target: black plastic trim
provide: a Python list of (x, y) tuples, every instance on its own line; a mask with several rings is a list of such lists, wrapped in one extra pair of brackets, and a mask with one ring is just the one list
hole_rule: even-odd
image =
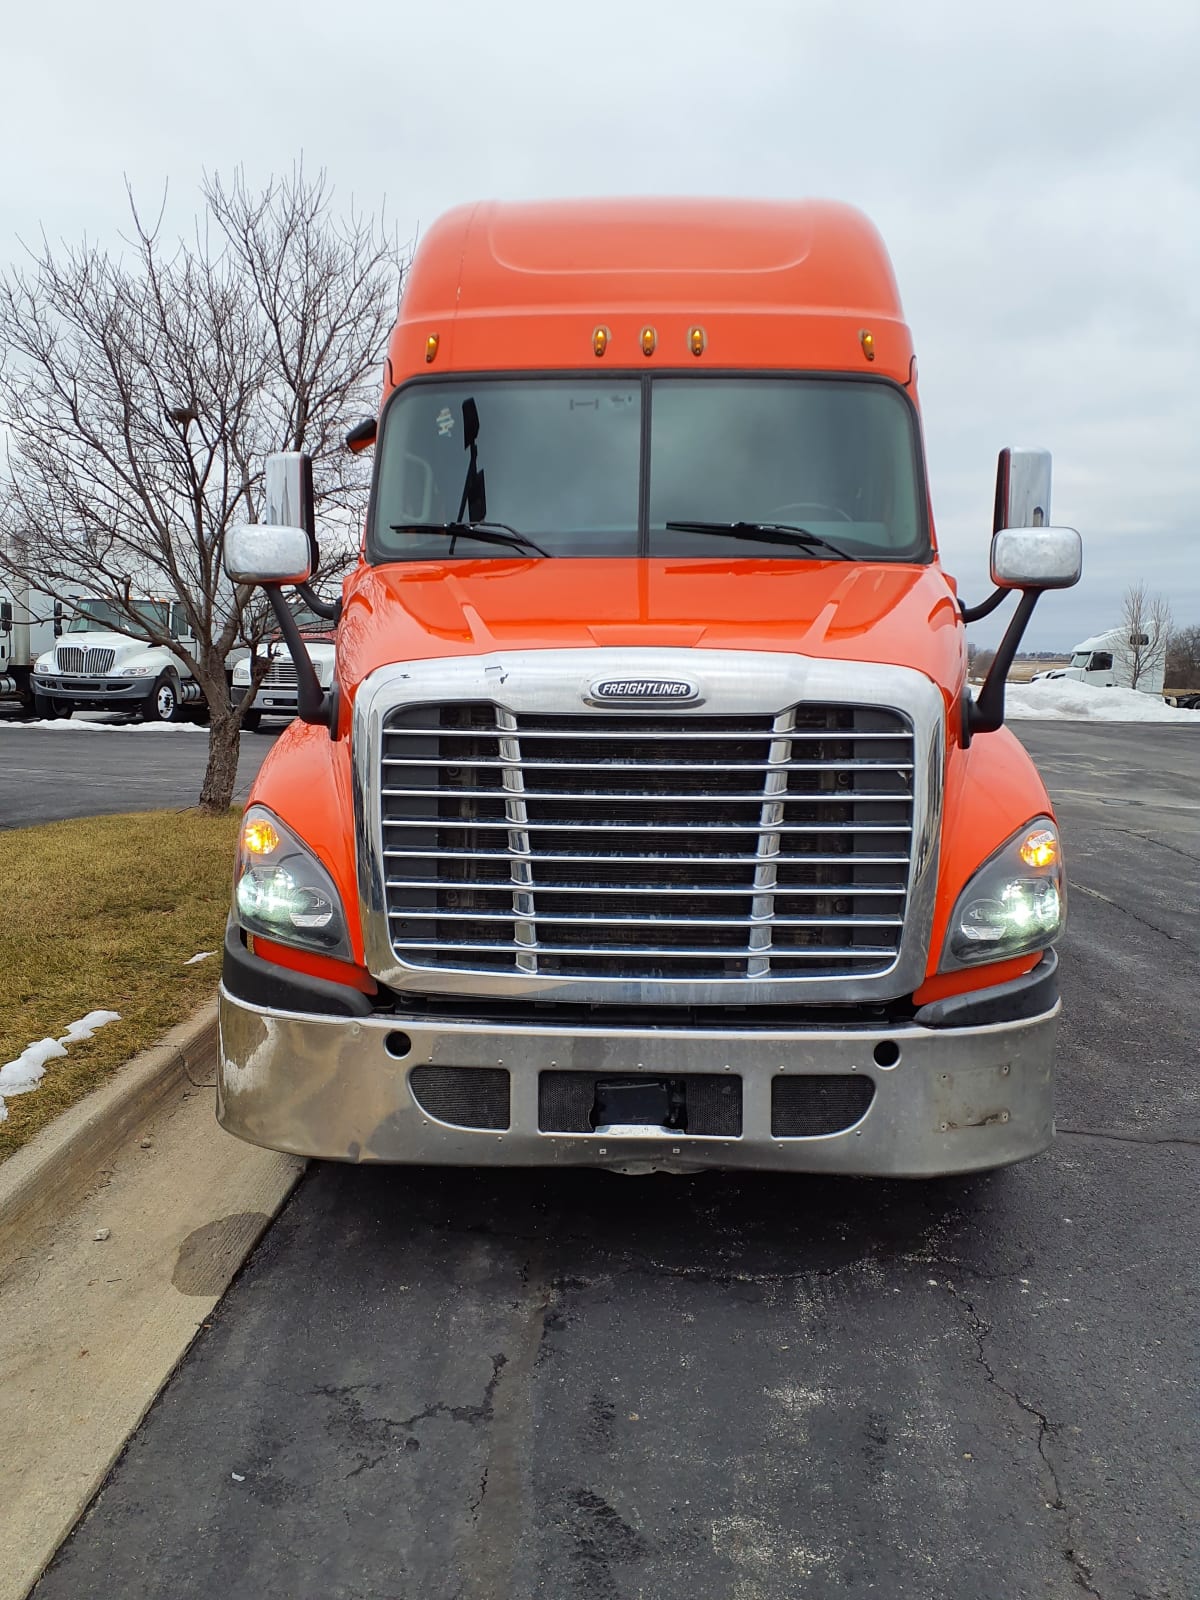
[(268, 1009), (341, 1017), (368, 1017), (375, 1013), (371, 998), (361, 991), (343, 984), (298, 973), (255, 956), (244, 946), (242, 930), (231, 916), (227, 922), (224, 945), (222, 982), (231, 996), (248, 1004)]
[(1042, 1015), (1052, 1010), (1058, 998), (1057, 972), (1058, 958), (1055, 949), (1048, 949), (1031, 972), (1007, 983), (934, 1001), (917, 1010), (912, 1021), (924, 1027), (955, 1029), (1016, 1022)]

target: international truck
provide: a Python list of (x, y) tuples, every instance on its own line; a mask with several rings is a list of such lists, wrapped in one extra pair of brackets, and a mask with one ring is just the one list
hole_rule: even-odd
[[(69, 718), (75, 710), (129, 711), (151, 722), (176, 722), (189, 714), (188, 707), (200, 711), (204, 704), (201, 686), (171, 649), (134, 635), (130, 618), (109, 599), (84, 594), (71, 596), (64, 606), (65, 621), (61, 633), (34, 662), (32, 688), (34, 710), (40, 718)], [(133, 610), (157, 630), (165, 630), (184, 645), (194, 644), (182, 604), (174, 596), (150, 594), (133, 599)]]
[[(1000, 452), (991, 541), (992, 595), (970, 607), (940, 564), (926, 475), (913, 345), (883, 241), (859, 211), (832, 202), (633, 201), (474, 205), (450, 212), (422, 238), (387, 350), (380, 411), (347, 434), (351, 449), (374, 448), (373, 482), (360, 553), (335, 606), (335, 670), (328, 690), (315, 680), (284, 596), (318, 569), (310, 463), (300, 454), (270, 458), (263, 521), (230, 531), (224, 561), (233, 582), (263, 584), (296, 664), (300, 714), (263, 762), (243, 817), (221, 978), (218, 1118), (231, 1133), (264, 1146), (342, 1161), (594, 1166), (629, 1172), (737, 1168), (921, 1176), (996, 1167), (1042, 1151), (1052, 1139), (1056, 969), (1066, 890), (1059, 830), (1037, 769), (1003, 724), (1004, 678), (1040, 592), (1078, 581), (1080, 536), (1050, 523), (1050, 457), (1021, 447)], [(969, 690), (964, 627), (1017, 591), (1020, 599), (980, 692)]]
[[(1150, 651), (1150, 638), (1144, 632), (1136, 642), (1127, 628), (1117, 627), (1084, 639), (1073, 648), (1069, 664), (1034, 674), (1032, 681), (1047, 679), (1064, 679), (1078, 681), (1096, 687), (1126, 687), (1157, 697), (1163, 694), (1165, 674), (1166, 641), (1158, 651)], [(1133, 682), (1135, 662), (1138, 662), (1137, 683)]]
[[(293, 719), (299, 710), (298, 674), (282, 634), (276, 633), (258, 648), (269, 657), (265, 673), (249, 704), (242, 711), (242, 727), (251, 732), (259, 732), (265, 719)], [(319, 615), (305, 604), (292, 609), (305, 651), (314, 668), (318, 684), (323, 691), (332, 688), (335, 652), (330, 619)], [(254, 662), (249, 652), (244, 652), (230, 672), (231, 700), (235, 707), (250, 691)]]
[(60, 620), (56, 614), (54, 602), (45, 596), (31, 592), (27, 584), (10, 579), (0, 586), (0, 701), (16, 705), (27, 713), (33, 711), (33, 665), (38, 656), (53, 646)]

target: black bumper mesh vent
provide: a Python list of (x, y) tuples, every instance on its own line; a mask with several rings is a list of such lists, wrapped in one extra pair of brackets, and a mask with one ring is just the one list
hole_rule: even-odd
[(844, 1075), (780, 1075), (772, 1080), (771, 1133), (777, 1137), (811, 1137), (838, 1133), (854, 1125), (865, 1113), (873, 1100), (875, 1089), (872, 1079), (856, 1074)]
[(508, 1071), (502, 1068), (468, 1068), (422, 1065), (413, 1069), (409, 1075), (409, 1084), (414, 1097), (424, 1111), (443, 1122), (462, 1127), (502, 1131), (510, 1126), (510, 1079)]

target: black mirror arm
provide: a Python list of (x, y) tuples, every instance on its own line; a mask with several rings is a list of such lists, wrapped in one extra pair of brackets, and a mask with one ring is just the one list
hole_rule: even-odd
[(975, 733), (995, 731), (1003, 724), (1006, 681), (1018, 648), (1041, 592), (1035, 589), (1023, 590), (1020, 600), (998, 648), (978, 697), (974, 699), (964, 690), (963, 743), (966, 747)]
[(283, 596), (280, 586), (274, 583), (264, 588), (297, 673), (298, 716), (308, 724), (330, 726), (329, 702), (319, 682), (312, 661), (305, 648), (294, 616)]
[(340, 621), (342, 606), (341, 599), (331, 602), (324, 600), (306, 583), (297, 586), (297, 591), (308, 606), (316, 615), (335, 623)]
[(978, 605), (973, 607), (966, 607), (961, 600), (958, 600), (962, 621), (967, 624), (983, 619), (997, 609), (1010, 591), (1003, 588), (996, 588), (990, 596)]

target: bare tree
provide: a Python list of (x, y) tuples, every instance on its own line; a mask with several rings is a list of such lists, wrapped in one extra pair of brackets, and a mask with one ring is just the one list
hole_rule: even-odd
[(1128, 676), (1129, 686), (1136, 689), (1163, 667), (1172, 630), (1172, 620), (1169, 602), (1163, 596), (1151, 595), (1145, 582), (1141, 581), (1129, 586), (1123, 598), (1121, 630), (1122, 638), (1114, 654), (1122, 660)]
[(1166, 675), (1170, 687), (1182, 690), (1200, 690), (1200, 625), (1192, 625), (1174, 631), (1169, 639), (1167, 652)]
[(987, 675), (990, 669), (996, 653), (993, 648), (978, 648), (970, 664), (970, 677), (981, 682)]
[[(113, 603), (134, 634), (170, 649), (202, 688), (210, 725), (208, 761), (199, 804), (215, 812), (231, 804), (242, 718), (266, 667), (261, 659), (246, 697), (231, 706), (225, 662), (239, 641), (254, 646), (270, 623), (260, 594), (228, 585), (221, 568), (225, 532), (235, 522), (255, 520), (262, 459), (273, 449), (304, 449), (314, 457), (317, 503), (351, 518), (365, 497), (366, 470), (341, 444), (345, 428), (376, 408), (375, 372), (396, 307), (403, 265), (397, 246), (372, 219), (335, 219), (325, 175), (309, 180), (301, 169), (252, 195), (239, 172), (228, 187), (211, 177), (192, 239), (164, 246), (162, 216), (148, 225), (130, 193), (132, 229), (120, 258), (85, 244), (55, 250), (45, 239), (27, 269), (0, 273), (0, 425), (8, 430), (8, 476), (0, 485), (0, 530), (12, 533), (9, 567), (43, 593), (63, 595), (80, 587)], [(185, 645), (132, 608), (148, 587), (178, 595), (196, 643)]]

